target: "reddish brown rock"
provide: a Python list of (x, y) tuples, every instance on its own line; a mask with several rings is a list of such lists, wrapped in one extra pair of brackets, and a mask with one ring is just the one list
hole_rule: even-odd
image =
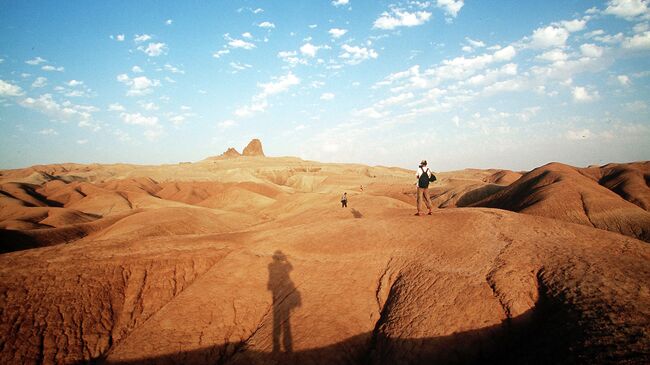
[(258, 139), (253, 139), (244, 149), (242, 155), (245, 156), (265, 156), (262, 147), (261, 141)]
[[(508, 186), (496, 170), (469, 170), (439, 174), (432, 188), (451, 207), (479, 200), (527, 213), (480, 207), (435, 210), (432, 216), (414, 217), (414, 171), (346, 164), (325, 164), (293, 158), (211, 159), (187, 165), (142, 166), (124, 165), (46, 165), (0, 175), (0, 240), (6, 253), (0, 255), (0, 364), (82, 363), (119, 364), (253, 364), (608, 363), (650, 363), (650, 290), (650, 245), (620, 232), (617, 227), (646, 229), (645, 223), (633, 219), (642, 209), (645, 191), (638, 181), (645, 174), (643, 164), (619, 165), (585, 170), (554, 163), (529, 172)], [(349, 209), (342, 209), (338, 202), (341, 191), (348, 191)]]

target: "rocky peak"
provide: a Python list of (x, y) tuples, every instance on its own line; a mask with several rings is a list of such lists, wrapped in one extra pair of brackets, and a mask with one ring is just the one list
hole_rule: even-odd
[(261, 142), (259, 139), (254, 139), (244, 148), (242, 156), (265, 156), (263, 150)]
[(232, 157), (237, 157), (242, 155), (236, 150), (237, 149), (230, 147), (232, 148), (227, 148), (229, 149), (220, 156), (229, 158)]

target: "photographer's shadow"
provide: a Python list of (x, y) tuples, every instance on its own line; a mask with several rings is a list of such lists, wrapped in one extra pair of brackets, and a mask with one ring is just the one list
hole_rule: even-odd
[(291, 353), (293, 350), (293, 339), (291, 329), (290, 319), (291, 311), (300, 306), (301, 302), (300, 294), (295, 285), (291, 280), (289, 274), (293, 268), (282, 251), (278, 250), (272, 256), (273, 260), (268, 266), (269, 273), (268, 290), (272, 292), (273, 314), (273, 353), (280, 353), (283, 348), (285, 353)]

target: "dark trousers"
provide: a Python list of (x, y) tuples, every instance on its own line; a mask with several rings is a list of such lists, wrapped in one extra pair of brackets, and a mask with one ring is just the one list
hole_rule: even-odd
[(347, 207), (347, 200), (341, 200), (342, 208), (345, 207)]

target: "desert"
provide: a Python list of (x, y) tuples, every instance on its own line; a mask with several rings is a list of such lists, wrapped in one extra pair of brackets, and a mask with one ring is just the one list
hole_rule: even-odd
[[(528, 172), (474, 169), (440, 173), (431, 188), (434, 214), (415, 217), (414, 172), (399, 168), (315, 162), (291, 157), (265, 157), (258, 139), (246, 155), (227, 153), (194, 163), (156, 166), (59, 164), (2, 171), (0, 179), (2, 236), (0, 318), (3, 336), (0, 354), (3, 363), (198, 364), (300, 364), (538, 363), (643, 363), (649, 359), (650, 266), (648, 194), (649, 161), (579, 168), (553, 162)], [(338, 199), (342, 191), (349, 192), (349, 207), (341, 209)]]
[(0, 1), (0, 365), (267, 365), (650, 364), (650, 0), (534, 1), (399, 0), (49, 1)]

